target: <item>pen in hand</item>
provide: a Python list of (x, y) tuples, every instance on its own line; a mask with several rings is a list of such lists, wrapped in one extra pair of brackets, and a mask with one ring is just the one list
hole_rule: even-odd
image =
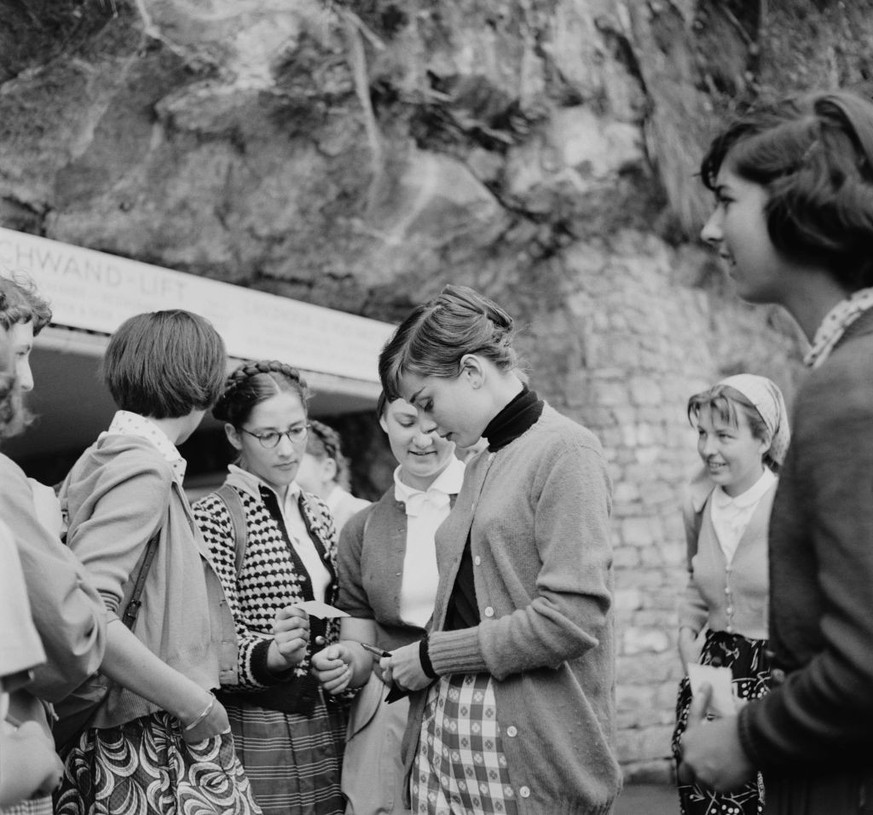
[(361, 642), (360, 644), (365, 650), (374, 655), (380, 658), (387, 658), (392, 656), (391, 652), (386, 651), (378, 648), (370, 644)]

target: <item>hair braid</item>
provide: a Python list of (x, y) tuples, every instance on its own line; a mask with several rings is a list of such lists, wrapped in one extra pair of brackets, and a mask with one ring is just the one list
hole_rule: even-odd
[(252, 362), (243, 363), (228, 375), (222, 392), (213, 410), (213, 416), (220, 421), (228, 422), (238, 427), (246, 420), (254, 407), (271, 396), (283, 391), (293, 391), (297, 393), (305, 408), (310, 397), (309, 388), (298, 370), (289, 364), (276, 360), (259, 360)]

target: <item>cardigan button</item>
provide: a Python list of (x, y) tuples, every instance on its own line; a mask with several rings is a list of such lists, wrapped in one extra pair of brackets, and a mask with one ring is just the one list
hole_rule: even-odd
[(473, 560), (474, 564), (474, 565), (478, 566), (481, 565), (481, 557), (479, 556), (475, 556)]
[(527, 786), (523, 786), (519, 788), (519, 793), (522, 798), (529, 798), (531, 794), (531, 789)]
[(489, 618), (494, 616), (494, 609), (489, 606), (484, 609), (484, 613), (486, 617), (490, 617)]
[(518, 733), (517, 729), (514, 725), (510, 725), (506, 730), (507, 736), (512, 737), (516, 737)]

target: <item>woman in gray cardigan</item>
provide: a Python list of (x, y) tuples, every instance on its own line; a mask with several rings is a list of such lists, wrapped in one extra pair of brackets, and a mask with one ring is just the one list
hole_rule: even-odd
[(770, 643), (773, 687), (768, 695), (743, 707), (738, 715), (699, 725), (705, 698), (691, 708), (692, 721), (682, 740), (686, 769), (700, 781), (719, 789), (733, 789), (762, 769), (767, 792), (767, 813), (869, 813), (873, 796), (873, 624), (870, 599), (873, 582), (873, 228), (873, 103), (849, 92), (821, 92), (767, 106), (734, 123), (714, 141), (701, 166), (703, 181), (716, 193), (716, 207), (702, 234), (727, 262), (741, 297), (751, 302), (781, 304), (793, 315), (812, 345), (806, 360), (812, 369), (796, 396), (791, 446), (780, 475), (770, 523)]
[(414, 693), (404, 747), (414, 811), (421, 813), (455, 810), (518, 813), (608, 813), (621, 783), (614, 751), (614, 680), (611, 547), (609, 537), (610, 485), (601, 446), (591, 432), (556, 412), (525, 386), (512, 345), (513, 319), (492, 301), (465, 287), (447, 286), (438, 297), (412, 311), (379, 356), (383, 388), (416, 406), (423, 428), (466, 448), (485, 436), (489, 446), (468, 463), (463, 486), (452, 511), (436, 535), (440, 582), (428, 637), (396, 649), (381, 661), (383, 676)]
[(455, 445), (423, 429), (415, 408), (400, 398), (389, 401), (382, 396), (378, 408), (379, 419), (398, 465), (394, 473), (394, 482), (379, 501), (355, 515), (341, 534), (338, 549), (339, 595), (337, 605), (351, 616), (341, 621), (342, 642), (313, 656), (313, 666), (322, 668), (325, 678), (335, 676), (335, 669), (349, 664), (354, 671), (340, 673), (340, 681), (329, 685), (335, 693), (349, 686), (363, 686), (352, 705), (341, 787), (348, 800), (346, 815), (378, 815), (409, 812), (404, 803), (401, 743), (409, 712), (408, 699), (394, 699), (383, 679), (376, 655), (362, 647), (361, 642), (387, 650), (420, 640), (433, 611), (438, 581), (435, 532), (448, 515), (463, 481), (464, 464), (454, 456)]

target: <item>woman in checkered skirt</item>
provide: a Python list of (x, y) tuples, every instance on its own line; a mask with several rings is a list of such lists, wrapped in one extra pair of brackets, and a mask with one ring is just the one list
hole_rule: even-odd
[(413, 812), (434, 815), (461, 813), (609, 813), (621, 781), (614, 751), (614, 679), (611, 550), (609, 539), (610, 484), (600, 444), (591, 432), (558, 413), (527, 387), (512, 345), (513, 319), (492, 301), (465, 287), (447, 286), (439, 296), (414, 310), (397, 330), (380, 355), (380, 378), (388, 397), (399, 395), (418, 409), (422, 428), (468, 448), (484, 436), (489, 446), (467, 464), (463, 485), (451, 513), (435, 535), (440, 579), (428, 637), (396, 649), (380, 661), (385, 678), (414, 692), (404, 746)]
[(265, 815), (338, 815), (344, 811), (340, 774), (345, 731), (344, 700), (324, 696), (310, 669), (310, 654), (338, 638), (336, 627), (308, 615), (298, 604), (312, 600), (333, 602), (337, 590), (335, 562), (336, 534), (331, 514), (323, 500), (301, 490), (294, 480), (306, 446), (309, 423), (307, 411), (308, 388), (297, 370), (281, 362), (263, 361), (240, 366), (229, 376), (212, 414), (224, 424), (227, 437), (237, 455), (222, 489), (201, 499), (195, 506), (195, 516), (209, 546), (235, 620), (239, 655), (237, 684), (223, 686), (220, 696), (227, 709), (239, 756)]

